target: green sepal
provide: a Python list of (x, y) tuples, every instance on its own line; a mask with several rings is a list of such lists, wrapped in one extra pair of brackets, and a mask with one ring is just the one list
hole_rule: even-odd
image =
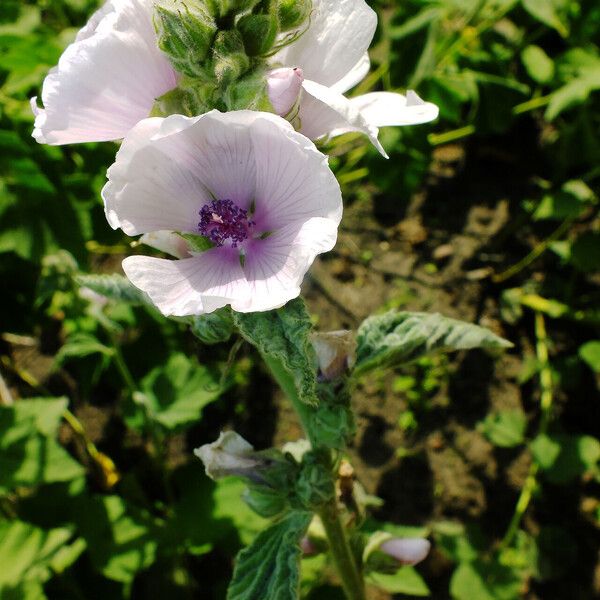
[(244, 44), (240, 33), (235, 30), (218, 31), (214, 44), (213, 73), (221, 87), (225, 88), (238, 79), (250, 68), (250, 60), (245, 51)]
[(250, 485), (242, 496), (243, 501), (255, 512), (259, 515), (266, 518), (272, 518), (282, 514), (288, 510), (290, 505), (288, 500), (287, 493), (284, 493), (280, 490), (260, 485)]
[(202, 253), (215, 247), (215, 245), (210, 239), (205, 236), (200, 235), (191, 233), (179, 233), (178, 235), (184, 239), (188, 244), (189, 251), (193, 253)]
[(273, 110), (268, 97), (266, 76), (263, 68), (256, 68), (238, 80), (230, 84), (223, 93), (223, 99), (228, 110), (252, 110), (269, 112), (273, 112)]
[(277, 16), (273, 12), (265, 14), (252, 14), (246, 15), (240, 18), (236, 26), (242, 38), (247, 55), (252, 56), (260, 56), (266, 54), (272, 49), (279, 31), (279, 25)]
[(312, 415), (312, 428), (318, 433), (320, 442), (325, 446), (341, 450), (345, 449), (355, 434), (356, 427), (353, 413), (350, 406), (350, 395), (346, 386), (337, 382), (323, 382), (318, 385), (317, 391), (320, 403)]
[(157, 0), (154, 5), (154, 25), (157, 32), (159, 48), (168, 56), (173, 66), (178, 72), (192, 77), (197, 76), (209, 54), (217, 29), (216, 24), (203, 2), (196, 0)]
[(308, 18), (312, 9), (312, 0), (278, 0), (277, 9), (281, 33), (296, 29), (302, 25)]
[(194, 79), (183, 77), (180, 81), (178, 87), (166, 93), (157, 99), (151, 112), (151, 116), (167, 116), (173, 114), (182, 114), (186, 116), (195, 116), (199, 114), (203, 114), (215, 108), (221, 108), (218, 101), (217, 88), (216, 82), (202, 81), (198, 76)]
[(304, 455), (299, 475), (295, 487), (296, 497), (302, 507), (313, 512), (317, 512), (335, 497), (335, 489), (331, 471), (330, 461), (327, 452), (317, 451), (310, 451)]
[(191, 318), (191, 332), (203, 343), (209, 345), (226, 342), (231, 338), (234, 328), (231, 312), (229, 308), (222, 308), (212, 313), (196, 316)]

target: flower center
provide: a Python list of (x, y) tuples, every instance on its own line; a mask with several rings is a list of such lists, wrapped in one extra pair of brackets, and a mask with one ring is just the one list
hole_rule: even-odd
[(250, 227), (254, 225), (254, 222), (248, 220), (248, 211), (239, 207), (232, 200), (226, 199), (224, 200), (216, 200), (203, 206), (199, 213), (200, 215), (200, 221), (198, 225), (199, 232), (210, 239), (217, 246), (222, 246), (228, 241), (233, 248), (237, 248), (239, 243), (243, 242), (248, 236)]

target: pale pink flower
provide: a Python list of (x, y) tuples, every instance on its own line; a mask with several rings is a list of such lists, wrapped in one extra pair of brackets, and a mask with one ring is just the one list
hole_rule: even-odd
[[(303, 76), (302, 90), (297, 99), (299, 103), (298, 117), (301, 132), (313, 140), (338, 135), (351, 131), (358, 131), (366, 134), (381, 153), (386, 156), (385, 152), (378, 140), (378, 127), (408, 125), (429, 122), (438, 116), (438, 108), (433, 104), (422, 101), (415, 92), (408, 92), (406, 96), (388, 92), (375, 92), (349, 99), (342, 94), (357, 85), (367, 74), (371, 65), (367, 51), (377, 27), (377, 14), (362, 0), (313, 0), (313, 9), (309, 22), (301, 26), (307, 30), (295, 41), (287, 45), (272, 58), (272, 65), (279, 68), (270, 73), (269, 86), (273, 77), (283, 78), (283, 69), (301, 68)], [(282, 116), (288, 115), (274, 105), (277, 112)]]
[(36, 97), (31, 100), (32, 109), (36, 117), (33, 136), (38, 142), (56, 145), (71, 143), (115, 140), (123, 138), (128, 131), (141, 120), (148, 117), (156, 99), (177, 86), (177, 77), (167, 58), (157, 47), (157, 36), (152, 22), (153, 0), (108, 0), (91, 18), (85, 27), (80, 30), (75, 40), (63, 53), (57, 66), (52, 69), (43, 83), (42, 98), (44, 108), (39, 108)]
[[(180, 316), (208, 313), (229, 304), (238, 312), (265, 311), (279, 307), (299, 295), (302, 279), (316, 256), (334, 247), (342, 211), (341, 189), (327, 164), (327, 160), (306, 137), (294, 131), (288, 122), (272, 114), (249, 111), (211, 112), (192, 118), (177, 115), (143, 120), (127, 136), (108, 175), (109, 180), (103, 191), (106, 214), (110, 224), (130, 235), (147, 234), (154, 232), (176, 232), (206, 236), (215, 246), (201, 253), (188, 246), (187, 257), (176, 260), (139, 256), (128, 257), (123, 263), (124, 271), (134, 285), (144, 291), (164, 314)], [(181, 248), (172, 246), (173, 238), (166, 237), (175, 255), (186, 256)], [(164, 246), (164, 234), (160, 233), (160, 243)]]
[(404, 565), (409, 565), (413, 566), (425, 559), (429, 553), (432, 544), (427, 540), (423, 538), (390, 538), (384, 542), (379, 546), (379, 550), (389, 555)]

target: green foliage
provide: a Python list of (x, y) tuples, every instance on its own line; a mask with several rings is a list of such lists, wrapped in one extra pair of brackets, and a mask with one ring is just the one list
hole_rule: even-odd
[(377, 367), (391, 367), (406, 364), (432, 352), (470, 349), (479, 347), (495, 349), (511, 347), (510, 343), (481, 327), (451, 319), (438, 314), (399, 312), (392, 311), (383, 315), (370, 317), (363, 322), (359, 328), (357, 336), (357, 360), (354, 373), (358, 375)]
[(46, 530), (21, 521), (0, 521), (0, 556), (2, 556), (2, 568), (0, 572), (0, 596), (9, 598), (13, 597), (28, 600), (38, 597), (45, 598), (40, 585), (50, 579), (54, 573), (61, 573), (73, 563), (85, 548), (85, 543), (80, 539), (73, 540), (73, 531), (69, 528), (58, 528)]
[(264, 313), (234, 313), (234, 322), (243, 337), (258, 349), (265, 360), (277, 362), (287, 375), (292, 378), (295, 388), (294, 392), (304, 404), (317, 405), (316, 388), (316, 358), (309, 339), (312, 325), (304, 303), (300, 298), (289, 302), (284, 308)]
[(540, 84), (546, 84), (551, 82), (554, 76), (555, 70), (554, 64), (543, 49), (535, 45), (530, 45), (523, 49), (521, 56), (522, 61), (530, 77)]
[(482, 600), (513, 600), (519, 597), (522, 584), (522, 580), (515, 571), (494, 561), (487, 561), (478, 559), (472, 562), (462, 562), (454, 572), (450, 584), (450, 592), (453, 599), (458, 600), (471, 600), (475, 598)]
[(218, 375), (205, 366), (181, 353), (172, 353), (164, 366), (156, 367), (141, 380), (141, 393), (135, 400), (141, 404), (148, 418), (169, 430), (180, 428), (200, 420), (202, 411), (205, 406), (219, 398), (223, 391)]
[(485, 436), (496, 446), (508, 448), (517, 446), (523, 443), (527, 424), (527, 419), (525, 414), (520, 411), (512, 410), (508, 410), (497, 413), (490, 413), (480, 424), (480, 429)]
[(89, 275), (77, 275), (76, 280), (80, 286), (90, 289), (96, 293), (108, 299), (129, 304), (136, 305), (146, 304), (148, 302), (144, 293), (133, 286), (126, 278), (121, 275), (116, 274), (106, 275)]
[(598, 477), (598, 463), (600, 459), (600, 442), (594, 437), (583, 435), (576, 436), (564, 434), (547, 435), (542, 433), (531, 442), (531, 449), (534, 459), (543, 471), (545, 479), (556, 484), (565, 484), (589, 471)]
[(600, 340), (593, 340), (582, 345), (579, 349), (579, 355), (595, 373), (600, 373)]
[(394, 574), (387, 574), (372, 572), (368, 577), (368, 582), (391, 593), (397, 593), (420, 597), (425, 597), (430, 596), (430, 590), (422, 577), (413, 567), (407, 566), (403, 566)]
[(0, 440), (0, 492), (6, 492), (19, 486), (35, 486), (45, 483), (67, 481), (83, 475), (84, 468), (70, 456), (55, 440), (60, 423), (61, 416), (67, 405), (67, 399), (35, 399), (20, 401), (9, 407), (0, 406), (0, 429), (4, 432)]
[(292, 512), (279, 522), (262, 531), (250, 546), (243, 550), (237, 557), (232, 581), (229, 587), (227, 595), (228, 600), (259, 600), (270, 598), (281, 600), (296, 600), (299, 587), (299, 565), (301, 552), (299, 545), (300, 540), (305, 533), (312, 518), (310, 513), (302, 512)]

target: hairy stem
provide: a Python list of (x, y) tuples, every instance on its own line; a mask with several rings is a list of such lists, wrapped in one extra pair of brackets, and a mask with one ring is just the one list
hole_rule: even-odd
[[(348, 538), (337, 507), (337, 499), (333, 498), (320, 513), (321, 519), (328, 539), (330, 550), (344, 590), (348, 600), (365, 600), (364, 581), (351, 549)], [(280, 361), (268, 356), (263, 357), (274, 378), (289, 398), (299, 417), (306, 435), (313, 447), (317, 447), (319, 443), (318, 431), (314, 428), (312, 416), (312, 408), (300, 400), (293, 380)], [(332, 480), (334, 475), (332, 470)]]
[(343, 525), (339, 513), (335, 499), (320, 512), (320, 516), (328, 539), (330, 549), (335, 565), (340, 577), (341, 583), (348, 600), (366, 600), (363, 578), (353, 554)]

